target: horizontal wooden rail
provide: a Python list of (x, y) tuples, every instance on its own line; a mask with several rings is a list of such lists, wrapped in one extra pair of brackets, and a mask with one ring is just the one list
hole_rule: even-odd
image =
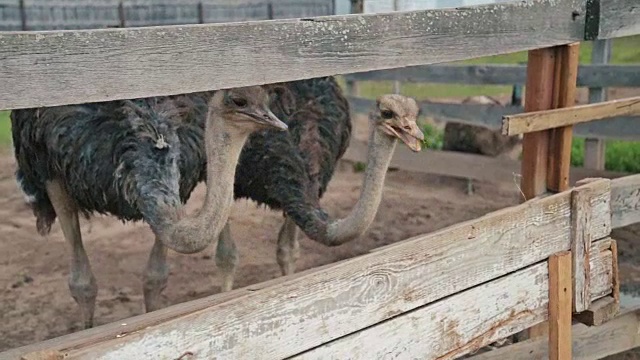
[(589, 1), (590, 6), (587, 11), (587, 17), (589, 20), (586, 25), (585, 31), (587, 40), (602, 39), (607, 39), (635, 35), (640, 33), (640, 3), (636, 0), (607, 0), (605, 1)]
[[(563, 192), (492, 213), (475, 220), (459, 224), (428, 235), (418, 236), (382, 250), (358, 257), (207, 308), (104, 342), (88, 343), (81, 347), (55, 349), (65, 354), (67, 359), (130, 359), (163, 357), (176, 358), (188, 350), (201, 357), (245, 358), (259, 349), (262, 356), (270, 358), (286, 358), (410, 311), (545, 260), (550, 255), (570, 248), (571, 218), (571, 192)], [(609, 193), (593, 192), (591, 231), (594, 239), (606, 237), (610, 233)]]
[[(214, 24), (115, 29), (0, 33), (0, 75), (4, 85), (0, 87), (0, 109), (47, 106), (175, 94), (302, 79), (312, 77), (447, 62), (564, 44), (584, 39), (585, 0), (539, 0), (535, 1), (505, 3), (459, 8), (376, 14), (319, 17), (303, 19)], [(468, 42), (470, 33), (475, 41)]]
[[(583, 123), (612, 117), (631, 116), (638, 116), (637, 121), (640, 121), (640, 97), (631, 97), (633, 98), (620, 99), (603, 102), (570, 107), (550, 110), (539, 111), (503, 116), (502, 134), (512, 136), (527, 133)], [(640, 123), (636, 122), (634, 126), (640, 128)]]
[[(443, 359), (454, 359), (543, 321), (547, 318), (549, 301), (549, 268), (546, 261), (460, 293), (408, 313), (400, 315), (384, 322), (321, 346), (292, 358), (298, 360), (347, 359), (382, 359), (387, 354), (402, 352), (402, 358)], [(591, 253), (591, 269), (590, 278), (594, 283), (595, 287), (590, 295), (590, 300), (595, 300), (611, 292), (612, 279), (610, 272), (612, 265), (612, 254), (608, 248), (610, 240), (604, 240), (594, 244), (595, 249)]]
[[(419, 66), (348, 74), (344, 75), (345, 80), (358, 81), (397, 81), (417, 83), (448, 83), (475, 85), (524, 85), (526, 81), (526, 65), (489, 64), (481, 65), (435, 65)], [(598, 65), (587, 64), (579, 66), (577, 85), (581, 87), (640, 87), (640, 65)]]
[[(640, 346), (640, 304), (636, 302), (625, 306), (623, 300), (619, 315), (614, 319), (599, 326), (588, 326), (576, 323), (573, 327), (573, 360), (583, 360), (602, 359), (608, 356), (620, 353)], [(546, 337), (522, 342), (500, 348), (470, 357), (469, 360), (500, 360), (523, 359), (548, 359), (548, 343)]]
[[(503, 125), (502, 121), (503, 117), (522, 113), (524, 109), (520, 106), (509, 106), (478, 104), (468, 104), (442, 103), (426, 101), (420, 101), (419, 105), (424, 115), (439, 120), (479, 126), (494, 130), (501, 130)], [(605, 118), (599, 121), (579, 124), (574, 127), (573, 132), (575, 136), (606, 139), (640, 140), (640, 116), (619, 116)], [(368, 113), (375, 104), (374, 100), (349, 96), (348, 98), (354, 113)]]
[(640, 223), (640, 175), (633, 175), (619, 178), (612, 181), (611, 188), (611, 194), (612, 228), (618, 228), (623, 227), (631, 224)]

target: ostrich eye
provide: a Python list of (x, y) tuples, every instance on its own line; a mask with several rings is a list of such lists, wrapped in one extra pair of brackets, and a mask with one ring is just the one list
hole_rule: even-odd
[(247, 100), (243, 98), (232, 98), (232, 100), (235, 105), (239, 107), (245, 107), (247, 104)]
[(382, 110), (381, 113), (382, 118), (387, 119), (391, 119), (393, 116), (393, 112), (389, 110)]

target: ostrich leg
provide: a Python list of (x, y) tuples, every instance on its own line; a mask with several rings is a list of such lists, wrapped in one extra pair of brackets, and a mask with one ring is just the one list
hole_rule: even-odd
[(77, 208), (75, 204), (62, 185), (59, 181), (53, 180), (46, 184), (47, 192), (59, 220), (61, 228), (65, 238), (69, 244), (71, 249), (71, 270), (68, 283), (71, 294), (80, 307), (85, 329), (93, 327), (93, 319), (98, 288), (87, 255), (83, 246), (79, 223)]
[(284, 222), (279, 232), (277, 248), (277, 261), (281, 269), (283, 275), (289, 275), (295, 273), (295, 263), (299, 256), (298, 227), (291, 219), (285, 216)]
[(222, 278), (221, 291), (224, 292), (232, 290), (237, 265), (239, 261), (239, 257), (236, 245), (231, 235), (229, 222), (227, 222), (220, 234), (216, 250), (216, 265), (221, 271)]
[(146, 312), (155, 311), (161, 307), (160, 300), (160, 295), (165, 288), (166, 287), (169, 274), (169, 270), (166, 262), (167, 256), (167, 249), (158, 238), (156, 238), (149, 257), (144, 275), (144, 281), (143, 290)]

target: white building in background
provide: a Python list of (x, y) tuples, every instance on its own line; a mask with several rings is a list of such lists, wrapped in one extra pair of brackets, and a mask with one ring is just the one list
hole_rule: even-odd
[[(497, 3), (513, 1), (514, 0), (364, 0), (364, 13), (378, 13), (391, 12), (395, 10), (401, 11), (424, 10), (428, 9), (447, 8)], [(394, 4), (397, 4), (398, 8), (394, 10)]]

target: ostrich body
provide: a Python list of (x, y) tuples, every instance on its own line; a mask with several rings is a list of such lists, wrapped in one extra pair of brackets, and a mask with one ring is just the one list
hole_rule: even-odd
[[(252, 134), (242, 151), (236, 173), (234, 194), (236, 199), (249, 198), (272, 209), (283, 210), (285, 219), (278, 236), (277, 259), (283, 275), (292, 274), (295, 270), (295, 261), (299, 255), (298, 229), (302, 230), (311, 239), (328, 246), (336, 246), (357, 238), (367, 230), (374, 218), (381, 199), (386, 172), (398, 138), (415, 151), (420, 151), (423, 135), (416, 123), (419, 110), (415, 100), (399, 95), (385, 95), (378, 98), (376, 107), (370, 116), (370, 131), (367, 167), (361, 195), (354, 209), (346, 218), (333, 220), (318, 204), (334, 172), (337, 162), (343, 155), (349, 143), (352, 129), (348, 103), (334, 79), (329, 77), (296, 81), (282, 84), (294, 96), (293, 113), (286, 117), (285, 102), (279, 102), (280, 107), (273, 106), (274, 112), (288, 124), (290, 130), (285, 133), (264, 132)], [(228, 224), (221, 233), (216, 252), (216, 262), (222, 273), (222, 291), (229, 291), (232, 287), (234, 274), (238, 259), (237, 249)]]
[[(113, 215), (124, 221), (143, 220), (149, 224), (156, 237), (145, 272), (144, 293), (146, 311), (152, 311), (159, 307), (159, 297), (167, 282), (168, 270), (166, 263), (167, 247), (184, 254), (200, 251), (217, 238), (227, 221), (233, 200), (233, 185), (236, 165), (244, 143), (252, 132), (265, 127), (288, 128), (268, 108), (268, 93), (261, 87), (248, 87), (211, 93), (107, 102), (13, 111), (11, 115), (15, 155), (18, 164), (17, 179), (30, 204), (37, 219), (37, 228), (42, 235), (46, 234), (57, 217), (72, 254), (69, 288), (81, 311), (85, 328), (92, 327), (97, 287), (82, 241), (78, 218), (79, 212), (87, 216), (94, 212)], [(184, 215), (183, 204), (202, 177), (207, 179), (207, 192), (203, 207), (192, 216)]]

